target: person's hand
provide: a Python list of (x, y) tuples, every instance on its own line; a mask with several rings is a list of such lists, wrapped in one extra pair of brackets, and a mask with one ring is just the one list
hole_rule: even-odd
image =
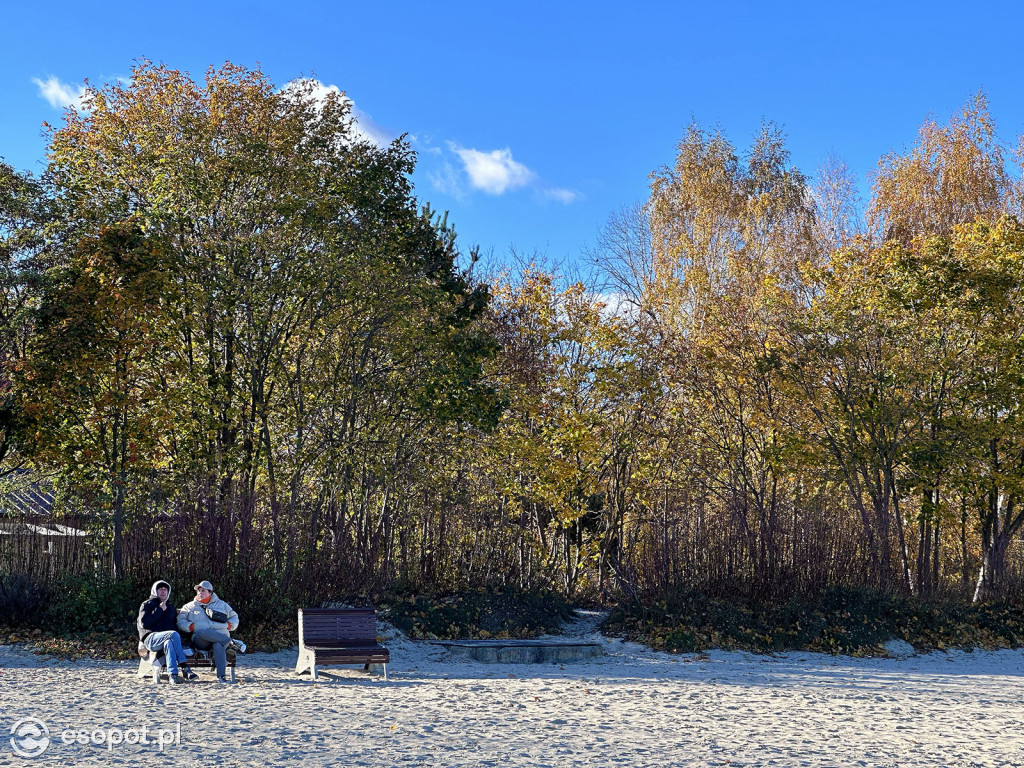
[(194, 632), (194, 623), (190, 623), (189, 626), (189, 632)]
[(160, 604), (160, 608), (165, 611), (166, 611), (167, 607), (167, 605), (166, 601), (162, 601)]
[(233, 627), (232, 623), (228, 622), (227, 624), (227, 628), (229, 631), (233, 629)]

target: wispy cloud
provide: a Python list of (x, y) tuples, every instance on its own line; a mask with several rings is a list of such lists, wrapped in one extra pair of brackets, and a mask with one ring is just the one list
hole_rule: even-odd
[(515, 159), (509, 147), (487, 151), (465, 147), (453, 141), (444, 142), (445, 149), (435, 145), (427, 138), (418, 139), (411, 137), (419, 152), (421, 158), (430, 157), (430, 167), (425, 174), (436, 190), (462, 200), (470, 190), (477, 190), (492, 196), (499, 196), (526, 187), (532, 188), (535, 201), (541, 202), (552, 202), (568, 205), (580, 199), (580, 193), (572, 189), (547, 185), (535, 171)]
[(568, 205), (576, 201), (580, 197), (579, 193), (573, 190), (564, 188), (547, 188), (542, 191), (543, 198)]
[(280, 90), (285, 91), (292, 87), (305, 85), (309, 86), (313, 97), (320, 101), (325, 99), (331, 94), (337, 95), (350, 105), (351, 114), (355, 122), (354, 127), (356, 133), (362, 138), (380, 147), (387, 147), (395, 137), (378, 124), (351, 99), (335, 85), (326, 85), (318, 80), (310, 78), (288, 82)]
[(436, 190), (449, 195), (460, 201), (464, 198), (464, 193), (458, 173), (451, 163), (444, 161), (441, 165), (433, 170), (427, 172), (427, 176), (433, 186)]
[(486, 152), (471, 148), (465, 148), (449, 141), (449, 147), (461, 160), (472, 187), (491, 195), (500, 195), (507, 191), (526, 186), (536, 178), (534, 172), (519, 162), (515, 161), (509, 148), (494, 150)]
[(70, 107), (76, 110), (81, 110), (86, 90), (85, 86), (65, 83), (54, 75), (44, 80), (37, 78), (32, 78), (32, 82), (38, 87), (40, 96), (46, 100), (53, 107), (59, 109)]

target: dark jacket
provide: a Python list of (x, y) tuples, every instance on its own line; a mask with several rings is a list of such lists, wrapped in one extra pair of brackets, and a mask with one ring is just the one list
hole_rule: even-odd
[(176, 622), (177, 612), (170, 600), (170, 586), (168, 585), (168, 591), (167, 606), (165, 610), (160, 609), (160, 600), (156, 593), (158, 584), (167, 584), (167, 581), (156, 581), (152, 586), (150, 599), (142, 603), (139, 610), (137, 625), (140, 641), (153, 632), (176, 630)]

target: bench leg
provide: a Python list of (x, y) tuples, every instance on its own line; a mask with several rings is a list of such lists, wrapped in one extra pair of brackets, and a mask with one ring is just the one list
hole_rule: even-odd
[(231, 667), (230, 665), (231, 682), (234, 683), (236, 682), (236, 672), (235, 667), (233, 664)]
[(299, 651), (298, 659), (295, 670), (295, 674), (302, 674), (310, 669), (310, 652), (303, 650)]
[(147, 658), (141, 658), (137, 673), (137, 677), (142, 678), (149, 677), (153, 677), (156, 682), (159, 682), (160, 675), (164, 673), (164, 665), (161, 663), (155, 665), (150, 663)]
[(385, 663), (386, 664), (382, 664), (383, 668), (384, 676), (385, 681), (388, 681), (387, 664)]

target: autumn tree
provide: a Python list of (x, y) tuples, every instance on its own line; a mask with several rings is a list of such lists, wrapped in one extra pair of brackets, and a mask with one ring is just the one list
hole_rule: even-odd
[(562, 588), (570, 595), (587, 582), (592, 587), (612, 577), (621, 585), (629, 583), (622, 572), (623, 524), (629, 512), (637, 423), (647, 412), (637, 404), (643, 397), (642, 362), (628, 343), (627, 327), (602, 299), (579, 282), (561, 286), (555, 276), (530, 265), (517, 280), (500, 279), (495, 286), (495, 332), (503, 347), (497, 371), (509, 404), (489, 445), (497, 462), (492, 471), (513, 517), (522, 521), (520, 580), (527, 584), (535, 547), (540, 561), (537, 570), (548, 580), (560, 579)]
[(62, 220), (53, 237), (74, 242), (130, 218), (148, 239), (166, 248), (177, 310), (168, 325), (177, 338), (172, 353), (176, 374), (167, 384), (181, 397), (168, 438), (172, 474), (180, 480), (180, 501), (200, 518), (204, 555), (241, 573), (258, 566), (264, 541), (274, 571), (285, 581), (301, 563), (352, 564), (363, 576), (385, 570), (408, 485), (401, 479), (421, 456), (421, 436), (450, 421), (494, 422), (494, 404), (479, 377), (482, 362), (494, 349), (476, 323), (488, 304), (488, 292), (461, 272), (454, 234), (442, 218), (416, 204), (409, 179), (415, 156), (401, 139), (382, 149), (362, 139), (353, 126), (349, 101), (340, 93), (321, 94), (306, 80), (278, 89), (260, 73), (231, 65), (209, 71), (203, 84), (176, 70), (141, 62), (128, 81), (88, 91), (85, 108), (50, 135), (50, 173)]
[(854, 247), (834, 254), (821, 276), (822, 290), (794, 333), (790, 374), (802, 393), (814, 428), (807, 436), (821, 452), (819, 460), (834, 467), (859, 515), (873, 579), (883, 588), (901, 584), (909, 590), (912, 582), (903, 518), (899, 515), (897, 475), (920, 418), (917, 397), (923, 372), (916, 364), (923, 349), (917, 344), (917, 326), (913, 317), (888, 300), (888, 264), (902, 253), (895, 244), (886, 248)]
[(132, 223), (102, 228), (98, 237), (81, 239), (66, 266), (54, 267), (47, 279), (19, 386), (32, 433), (30, 439), (35, 460), (57, 467), (70, 491), (105, 513), (101, 531), (111, 537), (114, 577), (123, 576), (122, 542), (126, 526), (126, 499), (142, 485), (148, 491), (149, 474), (167, 463), (176, 392), (166, 384), (173, 377), (176, 354), (172, 320), (177, 308), (166, 248), (144, 236)]
[(950, 236), (957, 225), (970, 223), (976, 220), (991, 220), (1008, 211), (1014, 186), (1006, 167), (1006, 153), (997, 136), (985, 94), (978, 92), (946, 126), (929, 119), (920, 128), (917, 143), (905, 153), (891, 152), (880, 160), (873, 184), (873, 195), (867, 216), (879, 237), (907, 243), (915, 236)]
[(5, 475), (25, 461), (24, 453), (16, 449), (24, 422), (17, 392), (13, 386), (15, 368), (24, 357), (32, 329), (32, 315), (38, 295), (38, 278), (41, 269), (40, 256), (44, 245), (43, 229), (48, 217), (47, 200), (43, 186), (29, 175), (19, 173), (0, 161), (0, 475)]
[(721, 133), (707, 133), (694, 124), (680, 143), (675, 164), (653, 175), (650, 211), (656, 269), (662, 276), (656, 288), (670, 299), (660, 301), (665, 337), (676, 352), (665, 377), (679, 394), (674, 412), (687, 421), (687, 430), (697, 439), (687, 448), (694, 459), (705, 464), (706, 489), (728, 514), (726, 523), (738, 531), (746, 556), (754, 566), (753, 579), (767, 585), (773, 583), (782, 565), (778, 548), (784, 501), (786, 430), (794, 404), (782, 389), (780, 348), (784, 346), (789, 319), (800, 307), (802, 265), (817, 258), (810, 198), (804, 176), (790, 166), (780, 131), (767, 124), (743, 157)]

